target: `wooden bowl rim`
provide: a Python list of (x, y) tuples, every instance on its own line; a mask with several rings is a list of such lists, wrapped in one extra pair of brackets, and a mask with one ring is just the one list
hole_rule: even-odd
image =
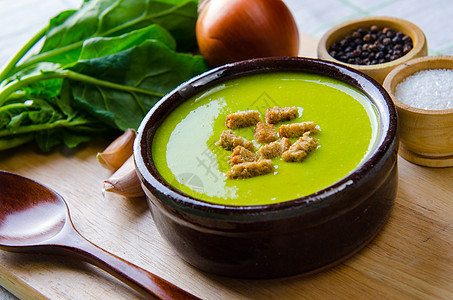
[[(411, 112), (415, 114), (422, 115), (446, 115), (453, 114), (453, 108), (436, 110), (432, 109), (424, 109), (411, 106), (398, 100), (395, 95), (394, 90), (398, 84), (408, 77), (414, 74), (419, 71), (437, 69), (449, 69), (453, 70), (453, 56), (445, 55), (439, 56), (427, 56), (413, 59), (408, 61), (392, 70), (387, 76), (384, 81), (383, 85), (384, 87), (390, 95), (394, 103), (397, 108), (402, 110)], [(434, 61), (438, 62), (442, 62), (444, 61), (449, 63), (452, 65), (439, 68), (439, 67), (432, 68), (431, 65)], [(400, 82), (395, 82), (397, 76), (403, 71), (409, 69), (410, 67), (410, 73), (399, 81)]]
[[(318, 44), (318, 58), (327, 57), (332, 61), (340, 63), (356, 69), (360, 71), (366, 71), (383, 69), (392, 67), (414, 58), (422, 51), (424, 46), (426, 43), (426, 37), (423, 31), (415, 24), (407, 20), (394, 17), (382, 16), (368, 16), (343, 22), (333, 27), (322, 36)], [(413, 44), (413, 48), (405, 55), (395, 60), (381, 64), (369, 65), (363, 65), (351, 64), (337, 60), (331, 56), (328, 50), (332, 39), (337, 37), (342, 30), (348, 28), (347, 32), (352, 31), (360, 27), (369, 26), (374, 22), (377, 22), (389, 24), (388, 26), (393, 29), (395, 24), (405, 29), (403, 32), (411, 37)], [(342, 33), (341, 36), (345, 36)]]

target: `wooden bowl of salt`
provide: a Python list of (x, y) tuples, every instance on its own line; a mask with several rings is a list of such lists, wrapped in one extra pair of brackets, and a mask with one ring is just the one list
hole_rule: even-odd
[(383, 84), (397, 107), (400, 142), (399, 154), (407, 160), (416, 164), (432, 167), (446, 167), (453, 166), (453, 56), (429, 56), (411, 60), (391, 71), (385, 79)]

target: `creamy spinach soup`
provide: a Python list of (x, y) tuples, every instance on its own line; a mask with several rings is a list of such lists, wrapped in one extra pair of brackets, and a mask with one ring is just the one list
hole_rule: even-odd
[[(167, 182), (187, 194), (202, 200), (219, 204), (236, 205), (258, 205), (286, 201), (311, 194), (332, 184), (346, 176), (363, 161), (375, 142), (378, 124), (376, 110), (365, 95), (356, 89), (340, 81), (319, 75), (287, 72), (253, 75), (229, 81), (214, 87), (186, 101), (171, 112), (158, 129), (152, 142), (152, 155), (156, 168)], [(264, 122), (265, 110), (275, 106), (286, 107), (297, 106), (299, 117), (281, 124), (310, 121), (316, 122), (322, 131), (312, 135), (319, 141), (319, 147), (301, 162), (284, 162), (280, 156), (271, 160), (276, 170), (270, 174), (244, 179), (227, 179), (226, 174), (231, 168), (227, 161), (232, 152), (215, 145), (225, 128), (226, 116), (235, 112), (249, 110), (258, 110)], [(262, 145), (254, 141), (254, 126), (232, 130), (239, 136), (253, 142), (257, 150)]]

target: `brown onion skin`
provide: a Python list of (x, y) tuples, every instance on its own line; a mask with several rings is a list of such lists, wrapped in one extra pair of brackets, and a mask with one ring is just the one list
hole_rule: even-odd
[(196, 30), (197, 41), (201, 54), (212, 68), (226, 63), (253, 58), (279, 56), (297, 56), (299, 51), (299, 35), (296, 23), (291, 13), (285, 4), (280, 0), (208, 0), (200, 6), (199, 16), (197, 21)]

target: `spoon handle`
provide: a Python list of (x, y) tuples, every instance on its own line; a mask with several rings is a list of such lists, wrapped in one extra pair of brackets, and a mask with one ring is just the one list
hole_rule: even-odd
[(159, 299), (200, 299), (158, 276), (147, 271), (97, 246), (86, 239), (74, 229), (72, 236), (66, 235), (65, 241), (58, 244), (61, 249), (70, 252), (83, 260), (100, 268), (107, 272), (134, 289), (144, 291), (148, 296), (150, 295)]

